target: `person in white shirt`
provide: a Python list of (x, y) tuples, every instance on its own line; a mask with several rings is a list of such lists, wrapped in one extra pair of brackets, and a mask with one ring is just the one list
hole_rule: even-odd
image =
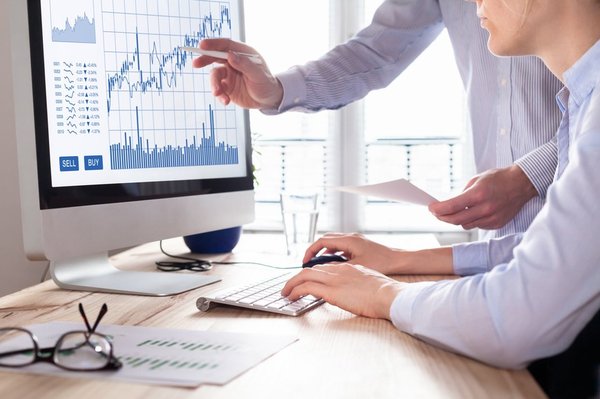
[(205, 55), (194, 60), (194, 66), (201, 67), (220, 61), (223, 65), (211, 71), (213, 93), (225, 104), (232, 102), (247, 108), (256, 108), (270, 115), (290, 111), (314, 112), (323, 109), (335, 109), (361, 98), (373, 90), (386, 86), (400, 74), (428, 47), (445, 27), (448, 31), (468, 99), (469, 117), (477, 175), (468, 183), (464, 193), (452, 199), (432, 204), (430, 210), (441, 220), (468, 228), (488, 229), (486, 236), (495, 237), (525, 231), (544, 203), (547, 187), (552, 181), (556, 167), (556, 144), (553, 140), (561, 115), (554, 105), (554, 95), (562, 85), (536, 57), (494, 57), (486, 50), (487, 33), (480, 28), (474, 5), (461, 0), (420, 0), (408, 1), (386, 0), (377, 10), (370, 25), (348, 41), (336, 47), (319, 59), (273, 76), (264, 62), (260, 65), (243, 56), (236, 56), (238, 52), (257, 54), (252, 47), (225, 39), (209, 39), (201, 42), (201, 48), (231, 52), (227, 63)]

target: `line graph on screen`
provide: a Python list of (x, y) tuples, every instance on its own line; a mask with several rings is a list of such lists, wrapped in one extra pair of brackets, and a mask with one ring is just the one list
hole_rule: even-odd
[(102, 4), (102, 29), (106, 70), (106, 107), (108, 114), (111, 170), (238, 164), (239, 160), (235, 110), (216, 103), (209, 89), (208, 72), (191, 68), (192, 54), (181, 50), (183, 46), (197, 46), (201, 39), (212, 37), (232, 37), (232, 18), (228, 1), (171, 0), (167, 1), (143, 0), (116, 5), (112, 1), (104, 0)]

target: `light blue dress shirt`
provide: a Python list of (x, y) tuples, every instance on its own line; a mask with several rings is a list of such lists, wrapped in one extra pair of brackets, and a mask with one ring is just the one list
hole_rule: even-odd
[(277, 76), (284, 89), (284, 98), (278, 110), (263, 110), (266, 114), (295, 110), (309, 112), (324, 109), (336, 109), (363, 97), (372, 90), (387, 86), (419, 56), (446, 26), (453, 45), (457, 64), (467, 94), (476, 168), (478, 173), (492, 168), (505, 167), (516, 162), (529, 177), (540, 195), (528, 202), (514, 219), (501, 229), (492, 232), (491, 237), (525, 231), (543, 204), (547, 186), (551, 183), (556, 166), (556, 144), (552, 142), (561, 116), (554, 103), (554, 96), (562, 85), (535, 57), (501, 58), (492, 56), (487, 49), (487, 32), (480, 27), (475, 10), (475, 4), (459, 0), (433, 0), (395, 1), (389, 0), (383, 2), (375, 14), (371, 24), (346, 43), (336, 47), (320, 59), (291, 69)]
[(522, 234), (470, 245), (469, 252), (472, 256), (463, 258), (471, 265), (457, 265), (459, 269), (470, 273), (485, 272), (451, 281), (412, 284), (397, 296), (391, 308), (391, 318), (396, 327), (429, 342), (500, 367), (519, 368), (536, 359), (563, 352), (600, 308), (600, 73), (600, 40), (595, 45), (564, 74), (566, 86), (556, 97), (563, 116), (557, 136), (559, 165), (554, 182), (548, 191), (547, 202), (527, 231)]

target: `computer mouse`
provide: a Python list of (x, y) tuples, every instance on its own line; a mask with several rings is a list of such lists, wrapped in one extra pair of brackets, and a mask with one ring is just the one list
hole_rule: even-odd
[(303, 268), (309, 268), (314, 266), (320, 264), (335, 262), (345, 262), (349, 259), (342, 255), (332, 254), (321, 254), (323, 255), (316, 256), (312, 258), (307, 262), (302, 265)]

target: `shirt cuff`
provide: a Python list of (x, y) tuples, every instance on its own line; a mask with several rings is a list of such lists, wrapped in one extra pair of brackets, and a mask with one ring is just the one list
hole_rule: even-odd
[(557, 149), (556, 144), (550, 142), (545, 145), (515, 161), (515, 164), (520, 167), (531, 182), (541, 198), (545, 199), (548, 188), (553, 181), (556, 170), (556, 166), (558, 161)]
[(463, 243), (452, 245), (453, 267), (454, 273), (461, 276), (472, 275), (485, 272), (489, 270), (488, 249), (488, 242), (484, 241), (479, 241), (477, 242)]
[(413, 306), (416, 301), (419, 294), (425, 289), (435, 284), (437, 282), (419, 282), (417, 283), (411, 283), (401, 290), (392, 303), (390, 310), (390, 319), (396, 328), (409, 334), (413, 334), (415, 324), (413, 318)]
[(283, 97), (278, 109), (261, 109), (261, 113), (268, 115), (277, 115), (296, 108), (302, 109), (302, 107), (306, 102), (306, 86), (304, 78), (302, 74), (298, 68), (293, 67), (288, 70), (275, 76), (277, 77), (283, 88)]

